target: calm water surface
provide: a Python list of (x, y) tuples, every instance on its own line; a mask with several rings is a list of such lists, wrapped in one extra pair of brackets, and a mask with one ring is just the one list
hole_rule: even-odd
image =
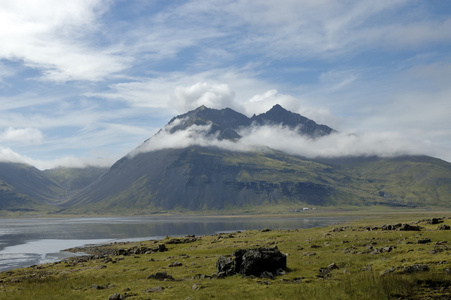
[(67, 248), (92, 244), (120, 241), (159, 239), (169, 236), (184, 236), (189, 234), (200, 235), (208, 235), (223, 232), (231, 232), (241, 230), (270, 228), (275, 229), (287, 229), (321, 227), (341, 223), (350, 218), (336, 217), (212, 217), (192, 216), (188, 217), (172, 216), (159, 217), (152, 216), (150, 217), (122, 217), (100, 218), (72, 218), (0, 219), (0, 271), (42, 263), (58, 261), (74, 254), (60, 251)]

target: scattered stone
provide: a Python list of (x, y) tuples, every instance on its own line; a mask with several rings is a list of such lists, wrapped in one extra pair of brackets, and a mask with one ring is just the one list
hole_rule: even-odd
[(125, 296), (117, 293), (112, 294), (114, 295), (109, 296), (108, 300), (121, 300), (125, 299)]
[(426, 244), (431, 242), (431, 239), (429, 238), (425, 238), (423, 239), (417, 240), (417, 244)]
[(403, 270), (400, 272), (405, 274), (419, 272), (429, 271), (429, 266), (424, 264), (413, 264), (415, 265), (404, 267)]
[(439, 230), (450, 230), (451, 228), (449, 225), (443, 224), (441, 225), (440, 225), (436, 228)]
[(166, 280), (170, 280), (170, 281), (174, 280), (173, 276), (168, 274), (165, 272), (158, 272), (154, 274), (152, 274), (146, 277), (146, 279), (156, 279), (161, 281)]
[(339, 269), (339, 268), (335, 263), (331, 263), (327, 268), (331, 270), (335, 269)]
[(168, 267), (179, 267), (183, 265), (181, 262), (173, 262), (169, 264)]
[(166, 244), (176, 244), (191, 243), (197, 241), (198, 239), (193, 236), (188, 236), (184, 238), (177, 238), (171, 239), (167, 241), (166, 240)]
[(384, 276), (388, 274), (392, 273), (396, 270), (395, 267), (392, 267), (384, 271), (381, 275), (382, 276)]
[(143, 292), (151, 293), (158, 292), (162, 292), (165, 288), (161, 286), (155, 286), (157, 287), (153, 287), (146, 290)]
[(403, 225), (396, 230), (403, 231), (419, 231), (421, 230), (420, 226), (411, 225), (407, 224), (401, 224)]
[(199, 290), (204, 288), (205, 287), (199, 284), (195, 284), (192, 286), (192, 290)]
[(443, 223), (443, 218), (433, 218), (425, 220), (426, 223), (429, 224), (433, 225), (441, 223)]
[(108, 285), (101, 285), (93, 284), (91, 287), (91, 288), (99, 290), (106, 289), (108, 288)]
[(200, 280), (205, 279), (210, 279), (213, 277), (206, 275), (202, 274), (198, 274), (193, 277), (191, 278), (196, 279), (202, 279)]

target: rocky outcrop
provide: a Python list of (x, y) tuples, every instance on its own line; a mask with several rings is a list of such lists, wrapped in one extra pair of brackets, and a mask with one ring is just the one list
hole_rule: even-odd
[(226, 276), (230, 276), (236, 274), (240, 274), (244, 276), (254, 276), (264, 278), (272, 278), (277, 275), (285, 274), (286, 264), (286, 255), (281, 253), (277, 247), (271, 248), (242, 249), (236, 250), (232, 257), (227, 257), (223, 256), (219, 258), (216, 265), (218, 278), (222, 278)]

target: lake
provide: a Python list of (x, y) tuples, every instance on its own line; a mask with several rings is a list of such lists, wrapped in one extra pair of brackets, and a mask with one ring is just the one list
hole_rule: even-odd
[(161, 239), (167, 236), (208, 235), (225, 232), (229, 232), (268, 228), (273, 229), (285, 229), (321, 227), (341, 223), (349, 220), (349, 218), (339, 217), (306, 217), (301, 215), (297, 217), (215, 217), (193, 216), (165, 216), (131, 217), (85, 218), (13, 218), (0, 219), (0, 271), (50, 262), (55, 262), (74, 255), (60, 250), (91, 244), (107, 243), (119, 241), (133, 241), (140, 240)]

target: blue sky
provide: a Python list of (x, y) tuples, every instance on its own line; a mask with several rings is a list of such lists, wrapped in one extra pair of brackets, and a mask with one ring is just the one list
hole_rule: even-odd
[(193, 1), (17, 0), (0, 1), (0, 160), (25, 162), (42, 169), (60, 166), (109, 165), (153, 135), (173, 117), (203, 104), (213, 108), (230, 107), (249, 116), (267, 111), (276, 103), (346, 134), (353, 133), (362, 138), (358, 144), (340, 145), (340, 139), (333, 140), (345, 155), (344, 148), (374, 149), (381, 145), (394, 153), (425, 154), (451, 161), (451, 1), (382, 0), (336, 1), (329, 0)]

